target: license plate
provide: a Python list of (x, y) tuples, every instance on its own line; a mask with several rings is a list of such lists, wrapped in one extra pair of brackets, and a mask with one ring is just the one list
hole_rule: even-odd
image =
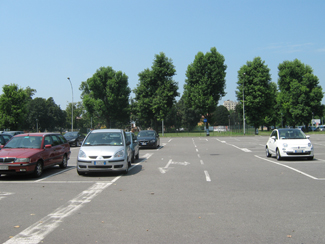
[(142, 143), (142, 145), (147, 145), (147, 143)]
[(106, 165), (106, 161), (94, 161), (94, 165)]
[(295, 150), (295, 153), (303, 153), (303, 150)]
[(0, 170), (8, 170), (8, 166), (0, 166)]

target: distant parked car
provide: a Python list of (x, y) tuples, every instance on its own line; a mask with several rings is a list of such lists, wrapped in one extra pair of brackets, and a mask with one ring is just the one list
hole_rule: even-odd
[(66, 168), (71, 153), (69, 144), (61, 134), (53, 133), (29, 133), (27, 134), (20, 134), (13, 137), (11, 139), (5, 146), (1, 145), (0, 156), (0, 174), (31, 174), (35, 177), (40, 177), (42, 174), (44, 169), (58, 164), (62, 168)]
[(131, 141), (130, 142), (130, 147), (132, 151), (131, 162), (132, 163), (134, 163), (135, 159), (139, 159), (139, 144), (137, 140), (137, 138), (133, 132), (126, 132), (127, 137), (127, 140)]
[(319, 125), (318, 127), (319, 131), (325, 131), (325, 125)]
[(68, 132), (64, 134), (64, 136), (68, 142), (69, 142), (70, 146), (77, 146), (79, 147), (82, 143), (85, 137), (82, 133), (78, 132)]
[(314, 156), (314, 149), (312, 144), (309, 139), (310, 137), (305, 135), (304, 132), (299, 129), (295, 128), (287, 128), (283, 129), (277, 129), (273, 130), (266, 144), (266, 156), (271, 157), (272, 155), (276, 155), (277, 160), (280, 160), (284, 157), (304, 157), (310, 159), (308, 160), (313, 160)]
[(79, 175), (83, 175), (87, 173), (96, 172), (113, 172), (111, 171), (127, 173), (131, 164), (131, 156), (130, 141), (127, 141), (125, 132), (120, 129), (98, 129), (92, 131), (88, 133), (80, 148), (77, 160), (77, 172)]
[(23, 134), (25, 132), (23, 131), (4, 131), (3, 133), (9, 134), (13, 136), (20, 134)]
[(319, 129), (319, 128), (314, 126), (310, 126), (309, 128), (308, 126), (308, 131), (318, 131)]
[(137, 137), (140, 148), (148, 147), (151, 148), (156, 148), (160, 146), (160, 140), (159, 135), (156, 131), (152, 130), (144, 130), (140, 131)]
[(1, 133), (0, 136), (0, 145), (5, 145), (12, 137), (12, 135), (11, 134)]

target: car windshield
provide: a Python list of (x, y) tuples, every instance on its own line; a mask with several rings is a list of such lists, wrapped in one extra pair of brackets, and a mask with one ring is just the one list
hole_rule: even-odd
[(155, 137), (155, 132), (153, 131), (140, 131), (138, 135), (138, 137)]
[(287, 129), (285, 130), (279, 130), (280, 139), (306, 139), (306, 136), (305, 135), (301, 130), (297, 129), (293, 130)]
[(78, 132), (68, 132), (63, 135), (69, 137), (74, 137), (78, 135)]
[(14, 137), (6, 144), (4, 148), (31, 148), (40, 149), (41, 147), (42, 137), (40, 136), (24, 136), (22, 137)]
[(100, 133), (93, 133), (89, 134), (84, 143), (83, 146), (120, 146), (124, 145), (123, 142), (122, 137), (122, 133), (116, 132), (102, 132)]

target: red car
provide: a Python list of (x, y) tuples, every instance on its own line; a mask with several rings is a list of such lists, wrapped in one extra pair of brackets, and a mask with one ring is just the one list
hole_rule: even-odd
[(11, 138), (6, 145), (1, 145), (0, 156), (0, 174), (31, 174), (35, 177), (40, 177), (42, 174), (44, 169), (58, 164), (62, 168), (66, 168), (71, 153), (69, 144), (65, 138), (61, 134), (53, 133), (27, 133), (17, 135)]

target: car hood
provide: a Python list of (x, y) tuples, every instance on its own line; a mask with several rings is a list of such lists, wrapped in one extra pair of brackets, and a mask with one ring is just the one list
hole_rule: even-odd
[(309, 142), (310, 143), (311, 143), (309, 139), (281, 139), (280, 142), (282, 143), (286, 143), (291, 146), (307, 146)]
[(79, 149), (82, 150), (85, 154), (86, 152), (87, 157), (92, 156), (114, 156), (114, 154), (123, 149), (124, 149), (124, 146), (83, 146)]
[(0, 158), (7, 157), (23, 158), (27, 158), (32, 156), (41, 151), (43, 150), (41, 149), (16, 149), (2, 148), (0, 151)]
[(138, 142), (140, 140), (154, 140), (157, 138), (155, 137), (139, 137), (137, 138)]
[(68, 140), (76, 139), (78, 137), (76, 136), (63, 136)]

